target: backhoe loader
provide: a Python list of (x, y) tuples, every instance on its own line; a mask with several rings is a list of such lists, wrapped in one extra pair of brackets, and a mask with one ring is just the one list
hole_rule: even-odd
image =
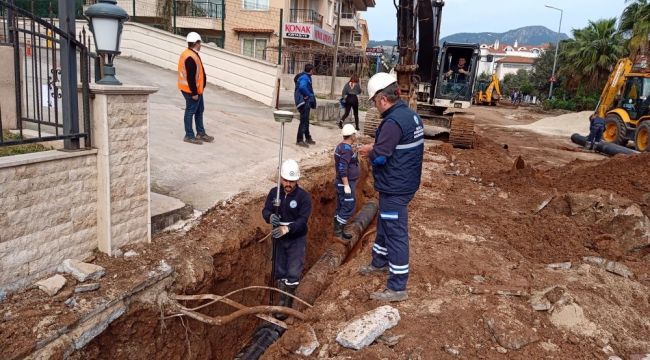
[(496, 106), (499, 101), (501, 97), (500, 84), (497, 75), (493, 74), (490, 82), (483, 80), (479, 80), (476, 87), (476, 90), (473, 97), (473, 103), (477, 105), (485, 105)]
[(624, 58), (619, 60), (614, 70), (610, 75), (601, 95), (596, 111), (597, 116), (605, 119), (605, 128), (603, 136), (604, 141), (626, 146), (631, 139), (634, 143), (635, 147), (638, 151), (650, 151), (650, 72), (647, 55), (638, 55), (633, 58)]

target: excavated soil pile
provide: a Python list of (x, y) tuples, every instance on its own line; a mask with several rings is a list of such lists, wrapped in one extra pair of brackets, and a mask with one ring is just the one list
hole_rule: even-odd
[(586, 111), (581, 112), (570, 113), (552, 117), (547, 117), (530, 124), (524, 125), (511, 125), (509, 128), (529, 130), (533, 132), (545, 135), (570, 137), (574, 133), (587, 134), (589, 131), (589, 116), (594, 112)]
[[(650, 352), (650, 257), (649, 253), (650, 225), (647, 200), (650, 192), (650, 154), (627, 157), (620, 156), (597, 162), (576, 162), (548, 170), (536, 170), (523, 159), (515, 165), (516, 155), (481, 137), (477, 150), (457, 150), (445, 145), (426, 148), (422, 187), (410, 205), (410, 259), (409, 300), (394, 305), (402, 317), (398, 325), (385, 333), (384, 338), (359, 351), (343, 348), (334, 339), (345, 323), (383, 304), (368, 299), (369, 293), (384, 288), (386, 278), (381, 275), (365, 277), (356, 273), (359, 266), (370, 261), (372, 238), (367, 240), (360, 255), (347, 261), (331, 279), (331, 284), (308, 313), (320, 345), (313, 356), (320, 358), (397, 359), (496, 358), (548, 358), (583, 359), (606, 358), (613, 354), (626, 358)], [(301, 333), (290, 330), (265, 354), (264, 359), (299, 358), (292, 353), (300, 343)], [(555, 270), (546, 265), (561, 262), (570, 262)]]

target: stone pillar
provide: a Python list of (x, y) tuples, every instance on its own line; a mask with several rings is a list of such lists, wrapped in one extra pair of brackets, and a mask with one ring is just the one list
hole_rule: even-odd
[(0, 45), (0, 63), (3, 64), (0, 68), (0, 108), (1, 114), (2, 130), (16, 129), (16, 98), (14, 58), (14, 48), (11, 46)]
[(98, 169), (98, 204), (97, 219), (98, 249), (110, 255), (119, 248), (128, 244), (151, 241), (149, 129), (149, 95), (157, 91), (154, 87), (124, 85), (118, 86), (92, 84), (90, 90), (94, 97), (91, 102), (92, 122), (92, 146), (98, 149), (97, 165)]

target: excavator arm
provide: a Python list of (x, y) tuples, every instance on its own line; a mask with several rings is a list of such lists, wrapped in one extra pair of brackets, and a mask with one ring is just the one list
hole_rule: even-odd
[[(499, 81), (496, 74), (494, 74), (493, 73), (491, 82), (488, 87), (487, 87), (485, 92), (486, 96), (486, 100), (488, 103), (491, 102), (494, 97), (497, 100), (501, 98), (501, 93), (500, 88)], [(496, 90), (497, 97), (494, 96), (495, 92)]]
[(625, 83), (625, 75), (630, 73), (632, 69), (633, 63), (629, 58), (621, 58), (618, 62), (614, 70), (610, 75), (603, 89), (596, 110), (596, 112), (599, 117), (604, 118), (607, 112), (613, 108), (617, 96)]

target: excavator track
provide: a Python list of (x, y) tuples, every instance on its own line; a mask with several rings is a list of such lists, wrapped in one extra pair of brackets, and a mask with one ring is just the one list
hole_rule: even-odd
[(454, 116), (451, 122), (450, 132), (449, 137), (449, 141), (454, 147), (459, 148), (471, 149), (475, 147), (476, 143), (476, 137), (474, 125), (474, 120), (466, 117), (458, 116)]

